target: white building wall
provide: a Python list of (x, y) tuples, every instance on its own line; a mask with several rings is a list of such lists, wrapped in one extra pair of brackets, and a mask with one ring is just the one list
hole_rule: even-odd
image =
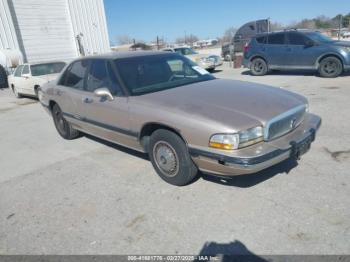
[(13, 22), (16, 29), (20, 47), (25, 60), (29, 62), (38, 62), (56, 60), (69, 60), (77, 56), (76, 46), (71, 24), (68, 6), (66, 0), (8, 0), (10, 9), (13, 4), (12, 11)]
[(85, 53), (86, 55), (90, 55), (109, 52), (110, 50), (109, 39), (108, 34), (104, 7), (103, 0), (68, 0), (69, 9), (72, 22), (73, 31), (75, 37), (78, 35), (82, 35), (81, 39)]
[(12, 17), (9, 9), (8, 2), (7, 0), (0, 0), (0, 49), (19, 49), (18, 41), (15, 30), (14, 25), (12, 21)]

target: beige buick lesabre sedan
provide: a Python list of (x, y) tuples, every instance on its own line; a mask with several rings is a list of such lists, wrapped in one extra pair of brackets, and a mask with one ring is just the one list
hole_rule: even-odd
[(159, 52), (129, 52), (78, 59), (67, 66), (55, 82), (51, 82), (39, 89), (39, 97), (42, 104), (52, 116), (58, 132), (64, 139), (73, 139), (78, 137), (81, 131), (148, 154), (151, 161), (159, 176), (167, 182), (177, 186), (189, 184), (196, 176), (198, 171), (227, 176), (253, 173), (274, 165), (290, 157), (299, 157), (308, 150), (322, 119), (308, 112), (308, 102), (303, 96), (273, 87), (246, 82), (217, 79), (185, 57), (175, 53)]

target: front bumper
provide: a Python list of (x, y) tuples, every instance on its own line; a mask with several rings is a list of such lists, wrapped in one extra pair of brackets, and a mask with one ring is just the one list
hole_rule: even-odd
[(202, 172), (226, 176), (230, 176), (248, 174), (257, 172), (272, 166), (292, 157), (299, 158), (301, 154), (306, 152), (311, 144), (315, 139), (316, 132), (321, 124), (321, 118), (312, 114), (307, 114), (303, 122), (293, 131), (277, 139), (267, 142), (263, 142), (249, 147), (234, 151), (227, 151), (208, 148), (203, 148), (191, 146), (189, 150), (193, 160)]

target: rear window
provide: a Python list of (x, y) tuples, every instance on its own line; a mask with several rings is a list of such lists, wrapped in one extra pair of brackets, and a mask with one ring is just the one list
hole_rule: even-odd
[(274, 34), (268, 35), (268, 44), (283, 45), (284, 43), (284, 33), (276, 33), (278, 34)]
[(66, 64), (63, 62), (58, 62), (56, 63), (51, 63), (43, 64), (31, 65), (31, 70), (32, 76), (38, 76), (51, 74), (55, 74), (60, 73), (65, 66)]

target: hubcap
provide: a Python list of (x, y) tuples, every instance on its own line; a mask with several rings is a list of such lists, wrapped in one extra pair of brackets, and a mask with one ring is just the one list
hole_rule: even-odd
[(174, 149), (171, 145), (164, 141), (159, 141), (154, 145), (153, 150), (153, 157), (157, 166), (159, 169), (165, 176), (172, 177), (176, 176), (179, 170), (178, 157), (175, 150)]
[(327, 61), (329, 62), (325, 63), (324, 67), (324, 71), (328, 74), (332, 74), (336, 72), (338, 66), (336, 65), (338, 64), (333, 61)]
[(262, 62), (260, 61), (256, 61), (254, 64), (254, 69), (256, 72), (260, 72), (259, 73), (263, 71), (264, 67)]

